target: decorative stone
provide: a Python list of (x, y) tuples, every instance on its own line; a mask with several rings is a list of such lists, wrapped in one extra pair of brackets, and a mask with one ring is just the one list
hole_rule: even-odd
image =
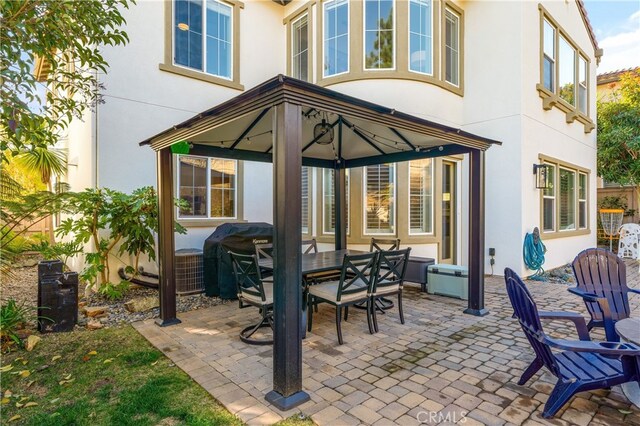
[(88, 317), (95, 317), (106, 313), (109, 307), (105, 306), (94, 306), (92, 307), (84, 307), (83, 310), (84, 314)]
[(90, 330), (95, 330), (103, 328), (105, 326), (97, 319), (91, 319), (87, 324), (87, 329)]
[(147, 296), (145, 297), (141, 297), (135, 298), (125, 303), (125, 307), (128, 311), (133, 313), (138, 312), (142, 312), (150, 310), (159, 306), (159, 298), (156, 296)]

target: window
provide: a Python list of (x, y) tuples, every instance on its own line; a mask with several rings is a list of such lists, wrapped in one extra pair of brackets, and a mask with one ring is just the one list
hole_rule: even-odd
[(409, 234), (433, 234), (433, 159), (424, 159), (409, 162)]
[(348, 72), (349, 66), (349, 5), (348, 0), (333, 0), (323, 3), (323, 20), (324, 24), (323, 39), (323, 50), (324, 54), (323, 73), (324, 77)]
[(309, 81), (309, 56), (308, 23), (308, 15), (305, 14), (291, 24), (291, 49), (291, 68), (292, 76), (301, 80)]
[(200, 71), (227, 79), (232, 79), (232, 6), (215, 0), (174, 0), (174, 64)]
[(459, 85), (459, 57), (460, 21), (460, 16), (450, 9), (447, 8), (445, 12), (445, 43), (444, 50), (445, 62), (444, 66), (445, 76), (445, 81), (457, 86)]
[(558, 57), (559, 69), (558, 76), (559, 92), (559, 96), (571, 105), (575, 107), (575, 50), (563, 36), (559, 36), (559, 53)]
[(552, 237), (570, 234), (581, 234), (588, 229), (588, 171), (576, 166), (553, 159), (541, 156), (545, 162), (547, 169), (548, 188), (542, 191), (542, 207), (541, 218), (543, 231)]
[(588, 103), (587, 94), (588, 91), (587, 86), (587, 63), (583, 56), (579, 55), (579, 61), (578, 94), (578, 108), (580, 112), (586, 115), (587, 113), (587, 101)]
[(555, 166), (551, 165), (546, 165), (546, 173), (548, 184), (548, 188), (544, 189), (543, 194), (543, 231), (555, 231)]
[(575, 212), (576, 214), (576, 172), (562, 168), (560, 168), (559, 173), (559, 228), (561, 231), (572, 230), (576, 229)]
[(236, 218), (237, 161), (230, 160), (191, 156), (178, 156), (178, 177), (179, 197), (188, 203), (188, 207), (181, 208), (179, 212), (179, 218)]
[(540, 96), (543, 100), (543, 110), (550, 110), (555, 107), (566, 114), (566, 123), (577, 121), (584, 125), (585, 133), (589, 133), (595, 129), (595, 125), (589, 117), (589, 58), (547, 12), (540, 4), (539, 6), (541, 12), (540, 31), (541, 36), (540, 71), (540, 81), (536, 86)]
[(395, 191), (395, 164), (393, 164), (367, 166), (364, 171), (364, 213), (365, 217), (364, 234), (391, 234), (395, 232), (395, 209), (394, 205)]
[(394, 49), (395, 45), (394, 34), (394, 5), (393, 0), (365, 0), (364, 5), (364, 53), (365, 69), (392, 69), (394, 66)]
[(410, 0), (409, 5), (409, 69), (412, 71), (432, 75), (433, 52), (432, 41), (433, 41), (432, 10), (432, 4), (431, 0)]
[(578, 218), (579, 216), (578, 225), (579, 229), (587, 229), (587, 175), (583, 173), (579, 173), (578, 178), (579, 176), (578, 199)]
[(556, 91), (555, 90), (554, 82), (555, 84), (555, 28), (544, 18), (543, 29), (543, 84), (546, 89), (552, 92)]
[(301, 197), (302, 225), (302, 234), (310, 234), (309, 219), (309, 205), (310, 201), (309, 196), (310, 172), (309, 167), (303, 166), (301, 170), (301, 190), (302, 188)]
[[(335, 220), (334, 197), (334, 175), (333, 170), (327, 169), (323, 169), (323, 186), (322, 199), (323, 210), (322, 214), (323, 234), (331, 234), (335, 233)], [(349, 176), (349, 172), (347, 169), (345, 178), (346, 182), (346, 198), (347, 202), (346, 211), (347, 225), (346, 223), (347, 234), (349, 231), (349, 195), (350, 191)]]

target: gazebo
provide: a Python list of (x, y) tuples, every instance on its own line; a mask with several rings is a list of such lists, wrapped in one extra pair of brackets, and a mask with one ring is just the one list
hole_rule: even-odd
[(468, 242), (469, 294), (467, 314), (484, 315), (488, 313), (484, 306), (484, 221), (485, 149), (500, 142), (436, 123), (282, 75), (278, 75), (230, 100), (203, 112), (142, 142), (156, 151), (159, 206), (159, 236), (160, 314), (158, 326), (177, 324), (174, 257), (174, 169), (171, 146), (177, 143), (188, 145), (190, 154), (231, 159), (273, 163), (274, 291), (273, 390), (266, 395), (267, 400), (282, 410), (288, 410), (306, 401), (310, 397), (302, 390), (301, 273), (301, 166), (308, 166), (332, 169), (334, 174), (335, 244), (337, 250), (346, 248), (346, 170), (350, 168), (459, 154), (469, 154), (469, 213)]

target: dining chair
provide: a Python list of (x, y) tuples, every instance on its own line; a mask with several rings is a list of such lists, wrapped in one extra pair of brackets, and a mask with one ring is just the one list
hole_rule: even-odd
[(372, 237), (370, 242), (370, 246), (369, 251), (372, 252), (378, 250), (378, 251), (385, 250), (400, 250), (400, 239), (396, 238), (397, 239), (383, 239)]
[[(406, 269), (411, 248), (400, 250), (384, 250), (379, 252), (378, 264), (379, 264), (377, 276), (373, 283), (372, 300), (372, 306), (375, 307), (375, 302), (385, 297), (398, 294), (398, 306), (399, 316), (401, 324), (405, 323), (403, 312), (402, 301), (403, 286)], [(378, 332), (378, 326), (376, 313), (377, 309), (369, 309), (372, 316), (375, 333)]]
[(318, 253), (317, 243), (315, 238), (314, 238), (306, 240), (302, 240), (301, 247), (302, 245), (302, 253), (305, 254)]
[(262, 328), (270, 327), (273, 331), (273, 281), (268, 279), (263, 279), (261, 273), (258, 263), (258, 259), (256, 255), (248, 255), (236, 253), (230, 251), (228, 252), (232, 259), (237, 288), (237, 293), (240, 309), (251, 306), (258, 307), (261, 317), (260, 322), (249, 326), (243, 329), (240, 334), (240, 339), (245, 343), (257, 345), (266, 345), (274, 343), (272, 338), (252, 338), (252, 335)]
[(370, 333), (374, 333), (371, 313), (372, 305), (372, 293), (374, 282), (377, 276), (378, 260), (379, 252), (354, 255), (345, 255), (342, 266), (339, 280), (320, 283), (309, 287), (307, 297), (308, 332), (312, 331), (313, 309), (315, 303), (327, 303), (335, 306), (336, 314), (336, 325), (339, 345), (343, 345), (342, 328), (341, 330), (342, 313), (344, 308), (345, 321), (348, 317), (348, 307), (358, 303), (366, 303), (368, 328)]

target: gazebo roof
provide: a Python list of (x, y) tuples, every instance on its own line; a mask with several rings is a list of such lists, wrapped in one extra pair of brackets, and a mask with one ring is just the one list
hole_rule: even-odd
[[(472, 149), (486, 150), (490, 146), (499, 142), (398, 111), (283, 75), (279, 75), (225, 102), (207, 110), (144, 141), (140, 145), (149, 145), (155, 150), (166, 148), (177, 142), (186, 141), (193, 145), (190, 153), (230, 158), (270, 162), (272, 156), (273, 106), (286, 102), (302, 105), (303, 164), (323, 167), (333, 167), (339, 162), (345, 168), (462, 153)], [(335, 136), (332, 143), (320, 145), (314, 135), (314, 127), (324, 119), (334, 130)]]

